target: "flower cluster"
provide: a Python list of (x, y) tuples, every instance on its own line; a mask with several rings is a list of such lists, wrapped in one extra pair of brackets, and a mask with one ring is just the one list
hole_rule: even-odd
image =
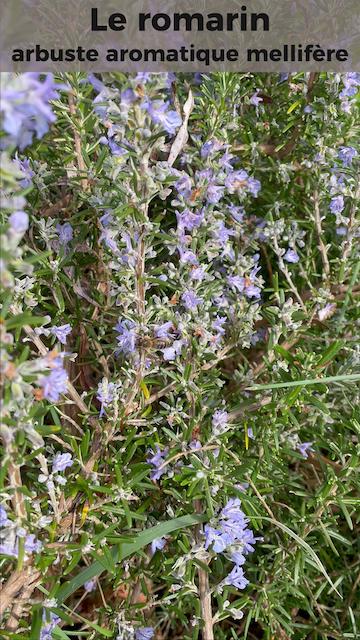
[(241, 501), (237, 498), (231, 498), (222, 510), (214, 523), (205, 526), (205, 549), (212, 548), (213, 552), (225, 554), (234, 564), (233, 569), (223, 581), (220, 586), (233, 586), (237, 589), (242, 590), (247, 586), (248, 581), (245, 577), (244, 572), (242, 567), (246, 560), (246, 555), (254, 551), (254, 545), (257, 539), (248, 527), (248, 520), (241, 509)]
[(7, 135), (4, 144), (17, 146), (22, 152), (33, 140), (34, 136), (41, 138), (48, 132), (50, 124), (56, 120), (48, 101), (58, 98), (59, 85), (55, 82), (52, 74), (48, 73), (43, 81), (38, 73), (27, 73), (16, 76), (4, 72), (1, 76), (1, 91), (0, 112), (2, 116), (2, 126)]

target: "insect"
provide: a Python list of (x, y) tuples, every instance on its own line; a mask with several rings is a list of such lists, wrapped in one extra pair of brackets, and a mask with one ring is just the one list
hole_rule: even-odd
[(193, 202), (199, 198), (202, 194), (204, 190), (204, 187), (196, 187), (192, 192), (190, 197), (190, 201)]

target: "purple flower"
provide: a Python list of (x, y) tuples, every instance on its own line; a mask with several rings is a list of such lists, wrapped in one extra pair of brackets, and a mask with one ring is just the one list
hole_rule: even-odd
[(332, 199), (330, 203), (330, 211), (334, 214), (342, 213), (345, 207), (344, 198), (342, 195), (340, 195), (333, 198)]
[(226, 547), (230, 545), (232, 541), (232, 539), (227, 533), (220, 530), (214, 528), (209, 525), (205, 525), (204, 529), (205, 539), (205, 550), (212, 546), (214, 553), (221, 553), (225, 551)]
[(133, 102), (135, 102), (137, 98), (135, 93), (134, 92), (131, 88), (128, 88), (121, 92), (121, 103), (122, 107), (129, 108)]
[(221, 518), (230, 519), (239, 522), (239, 521), (244, 522), (244, 515), (241, 509), (241, 500), (238, 498), (230, 498), (224, 508), (222, 509), (220, 514)]
[(224, 317), (216, 316), (215, 320), (212, 323), (212, 328), (217, 332), (215, 337), (219, 340), (225, 333), (224, 323), (225, 325), (227, 321), (228, 320)]
[(67, 388), (68, 376), (65, 370), (61, 367), (52, 371), (49, 375), (42, 377), (39, 381), (40, 386), (43, 388), (44, 398), (52, 402), (58, 402), (60, 395), (66, 392)]
[(120, 157), (126, 155), (127, 151), (116, 143), (114, 137), (110, 137), (103, 136), (99, 141), (103, 144), (109, 147), (110, 150), (112, 155), (116, 157)]
[(118, 333), (117, 340), (119, 347), (118, 352), (128, 355), (135, 352), (137, 335), (136, 332), (136, 327), (135, 323), (131, 320), (119, 320), (114, 330)]
[(224, 169), (230, 171), (233, 169), (232, 164), (234, 157), (233, 155), (227, 152), (220, 158), (219, 162), (220, 166)]
[(12, 523), (10, 519), (8, 519), (6, 510), (3, 505), (0, 505), (0, 527), (5, 527)]
[(232, 586), (239, 590), (243, 590), (250, 583), (245, 577), (244, 572), (241, 566), (235, 565), (233, 569), (228, 576), (224, 580), (222, 584)]
[(247, 430), (247, 434), (250, 439), (255, 440), (255, 436), (252, 428), (250, 427), (248, 427)]
[(24, 234), (28, 228), (29, 224), (29, 217), (27, 213), (23, 211), (14, 211), (10, 216), (8, 221), (11, 229), (14, 233), (19, 234)]
[(230, 287), (240, 293), (243, 292), (245, 284), (245, 280), (243, 277), (237, 276), (227, 276), (227, 281)]
[(72, 330), (70, 324), (67, 324), (59, 326), (54, 326), (51, 328), (51, 332), (62, 344), (66, 344), (67, 337)]
[(169, 322), (166, 322), (161, 325), (156, 326), (154, 331), (155, 335), (156, 338), (161, 339), (167, 339), (171, 338), (171, 334), (174, 330), (174, 326), (172, 322), (168, 321)]
[(245, 556), (243, 555), (242, 551), (238, 550), (236, 550), (231, 552), (231, 556), (230, 556), (233, 563), (239, 567), (245, 564), (246, 560)]
[(213, 184), (209, 184), (207, 188), (207, 194), (206, 192), (207, 202), (210, 204), (217, 204), (222, 198), (223, 197), (225, 188), (222, 186), (215, 185)]
[(260, 96), (259, 95), (259, 90), (258, 90), (251, 96), (250, 100), (250, 104), (257, 107), (263, 102), (263, 98)]
[(41, 550), (43, 545), (42, 544), (35, 536), (34, 534), (27, 534), (25, 538), (24, 546), (26, 554), (27, 553), (39, 553)]
[(184, 292), (181, 298), (187, 310), (194, 310), (198, 307), (197, 306), (203, 303), (203, 299), (196, 294), (194, 290), (189, 290), (185, 292)]
[(56, 120), (48, 101), (58, 98), (58, 89), (64, 87), (56, 84), (52, 73), (47, 74), (42, 81), (40, 73), (31, 72), (17, 75), (8, 73), (3, 75), (0, 108), (3, 115), (2, 127), (8, 135), (8, 142), (17, 146), (22, 150), (33, 142), (33, 137), (42, 138), (49, 129), (49, 125)]
[(151, 449), (148, 453), (150, 454), (146, 460), (148, 464), (152, 465), (154, 468), (152, 471), (150, 476), (152, 480), (159, 480), (165, 472), (165, 465), (163, 469), (159, 468), (164, 464), (165, 459), (168, 453), (169, 449), (165, 448), (162, 452), (159, 446), (160, 445), (156, 445), (156, 453)]
[(247, 186), (249, 193), (255, 197), (257, 197), (259, 192), (261, 189), (261, 185), (260, 181), (251, 177), (248, 180), (248, 184)]
[(360, 84), (360, 74), (356, 72), (351, 72), (343, 75), (344, 88), (340, 95), (340, 99), (345, 99), (348, 97), (352, 97), (356, 95), (358, 90), (357, 88)]
[(161, 550), (165, 547), (166, 543), (166, 539), (163, 537), (155, 539), (154, 539), (151, 544), (151, 552), (153, 556), (157, 550)]
[(10, 557), (17, 558), (18, 556), (18, 546), (19, 545), (6, 541), (2, 543), (0, 543), (0, 555), (5, 555)]
[(154, 629), (151, 627), (146, 627), (136, 630), (135, 636), (135, 640), (151, 640), (154, 636)]
[(289, 247), (284, 256), (284, 259), (286, 262), (295, 264), (299, 262), (299, 257), (296, 251), (290, 248)]
[(334, 314), (336, 309), (336, 304), (332, 303), (328, 303), (323, 308), (318, 311), (318, 317), (321, 322), (323, 322)]
[(242, 222), (244, 218), (244, 207), (238, 207), (233, 204), (229, 204), (228, 209), (230, 214), (232, 218), (235, 222)]
[(203, 267), (200, 266), (196, 268), (191, 270), (190, 274), (190, 278), (198, 282), (202, 282), (205, 277), (205, 272), (203, 268)]
[(65, 469), (70, 467), (74, 464), (73, 463), (72, 457), (70, 453), (57, 453), (54, 458), (52, 464), (52, 472), (55, 473), (61, 472), (65, 471)]
[(59, 224), (57, 224), (56, 229), (59, 235), (59, 241), (60, 245), (65, 246), (73, 239), (73, 231), (72, 227), (70, 223), (64, 223), (63, 225)]
[(110, 382), (104, 377), (103, 380), (99, 383), (97, 391), (97, 397), (96, 395), (97, 400), (101, 403), (100, 416), (101, 417), (104, 415), (106, 407), (113, 402), (116, 386), (114, 383)]
[(162, 350), (164, 360), (170, 362), (175, 360), (177, 356), (181, 353), (181, 350), (184, 343), (183, 340), (177, 340), (173, 342), (172, 346), (166, 348)]
[(232, 194), (247, 187), (249, 175), (245, 170), (238, 170), (230, 172), (225, 181), (225, 185), (229, 192)]
[(306, 459), (308, 458), (309, 451), (310, 452), (314, 451), (313, 447), (312, 449), (313, 442), (305, 442), (303, 443), (299, 443), (297, 446), (297, 448), (302, 456)]
[(188, 264), (197, 265), (198, 261), (196, 255), (192, 251), (187, 249), (183, 249), (180, 245), (179, 249), (180, 257), (180, 262), (183, 264)]
[(150, 72), (138, 72), (134, 79), (135, 83), (138, 84), (145, 84), (149, 81), (154, 77), (154, 74)]
[(60, 617), (50, 611), (49, 619), (48, 621), (46, 613), (44, 609), (43, 614), (43, 620), (42, 618), (43, 623), (40, 632), (39, 640), (53, 640), (53, 633), (52, 633), (60, 621)]
[(178, 228), (181, 232), (186, 230), (191, 231), (196, 228), (200, 226), (203, 220), (204, 216), (204, 212), (196, 213), (193, 212), (188, 209), (184, 209), (181, 213), (177, 211), (176, 213)]
[(213, 140), (210, 140), (203, 144), (203, 145), (200, 152), (201, 158), (205, 159), (206, 158), (210, 155), (211, 155), (221, 147), (217, 141)]
[(94, 89), (100, 93), (105, 87), (105, 86), (94, 74), (90, 73), (87, 77), (88, 82), (92, 85)]
[(183, 174), (175, 183), (175, 187), (179, 194), (183, 196), (184, 198), (188, 198), (190, 196), (192, 189), (192, 183), (191, 179), (187, 174)]
[(143, 101), (141, 107), (146, 110), (154, 123), (159, 125), (170, 135), (174, 135), (176, 131), (182, 124), (182, 120), (179, 114), (174, 110), (168, 110), (169, 104), (160, 100), (156, 100), (152, 102), (148, 98)]
[(245, 287), (245, 294), (248, 298), (252, 298), (259, 299), (261, 296), (261, 289), (253, 284), (251, 284)]
[(228, 241), (230, 237), (234, 235), (236, 233), (232, 230), (227, 228), (222, 220), (218, 222), (216, 227), (213, 232), (213, 237), (219, 242), (222, 247), (224, 247)]
[(222, 433), (228, 426), (229, 415), (227, 411), (223, 410), (216, 410), (213, 415), (212, 420), (212, 427), (214, 432), (218, 433)]
[(21, 173), (23, 177), (19, 182), (19, 185), (23, 188), (28, 188), (32, 183), (31, 179), (36, 173), (31, 169), (30, 162), (28, 158), (21, 159), (16, 155), (14, 161), (15, 164)]
[(358, 154), (357, 150), (353, 147), (348, 147), (342, 146), (340, 148), (338, 156), (344, 165), (344, 166), (349, 167), (352, 163), (353, 160)]
[(348, 229), (346, 227), (342, 226), (338, 226), (336, 229), (336, 235), (342, 237), (346, 236), (348, 232)]
[[(39, 553), (41, 550), (43, 545), (35, 536), (34, 534), (26, 534), (26, 531), (24, 530), (22, 535), (20, 536), (24, 538), (24, 549), (27, 554), (35, 553)], [(14, 558), (18, 558), (19, 548), (19, 542), (18, 538), (12, 542), (6, 541), (0, 544), (0, 554), (9, 556)]]
[(94, 579), (92, 579), (84, 583), (84, 588), (87, 593), (89, 593), (95, 590), (96, 586), (96, 580)]

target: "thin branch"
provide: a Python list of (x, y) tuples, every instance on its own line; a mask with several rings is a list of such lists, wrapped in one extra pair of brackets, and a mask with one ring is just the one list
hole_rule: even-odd
[[(77, 130), (75, 122), (76, 116), (76, 106), (73, 93), (69, 92), (68, 97), (69, 110), (72, 117), (72, 125), (74, 136), (74, 140), (76, 157), (79, 173), (84, 176), (87, 172), (87, 168), (82, 154), (81, 143), (81, 139)], [(82, 177), (81, 182), (82, 187), (86, 192), (89, 188), (89, 183), (87, 177)]]
[[(201, 610), (201, 614), (203, 622), (203, 632), (202, 630), (203, 640), (214, 640), (212, 607), (208, 571), (201, 567), (198, 567), (199, 591), (199, 595)], [(196, 528), (196, 537), (198, 542), (202, 543), (202, 526), (198, 525)], [(200, 514), (202, 513), (202, 505), (200, 500), (194, 500), (195, 511)]]
[(327, 254), (327, 250), (322, 238), (323, 234), (321, 219), (320, 206), (319, 199), (319, 195), (317, 191), (315, 191), (314, 196), (314, 218), (318, 239), (318, 246), (321, 256), (323, 264), (324, 274), (324, 279), (328, 279), (330, 275), (330, 267), (328, 258)]

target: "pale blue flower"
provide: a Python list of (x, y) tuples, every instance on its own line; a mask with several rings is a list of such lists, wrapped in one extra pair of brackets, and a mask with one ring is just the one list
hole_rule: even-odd
[(9, 217), (8, 221), (11, 229), (14, 233), (23, 235), (27, 231), (29, 224), (29, 217), (27, 213), (23, 211), (14, 211)]
[(286, 262), (295, 264), (299, 262), (300, 259), (296, 251), (290, 248), (285, 252), (284, 259)]
[(57, 453), (54, 458), (52, 464), (52, 469), (53, 473), (56, 473), (65, 471), (65, 470), (73, 465), (73, 462), (72, 457), (70, 453)]
[(67, 338), (67, 336), (71, 333), (72, 329), (69, 323), (64, 325), (58, 326), (53, 326), (50, 331), (62, 344), (66, 344)]
[(60, 395), (66, 392), (67, 388), (68, 376), (65, 370), (61, 368), (56, 369), (51, 371), (49, 375), (42, 377), (39, 381), (40, 386), (43, 388), (44, 397), (51, 402), (58, 402)]

